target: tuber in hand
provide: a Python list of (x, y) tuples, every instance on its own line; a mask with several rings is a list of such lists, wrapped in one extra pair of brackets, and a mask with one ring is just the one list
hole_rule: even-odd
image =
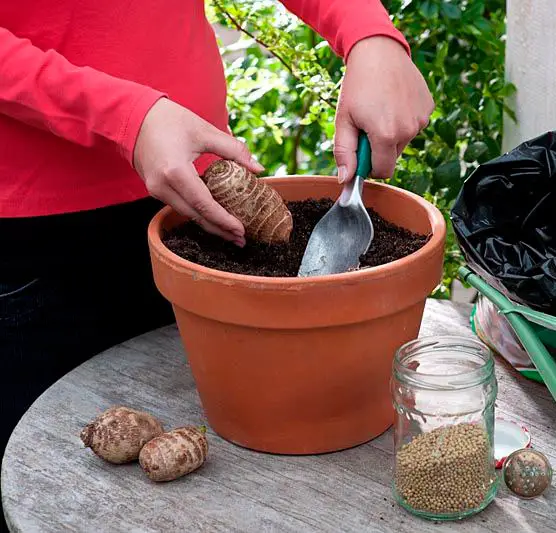
[(293, 223), (291, 214), (283, 200), (277, 191), (259, 179), (247, 169), (235, 162), (227, 160), (217, 160), (208, 167), (202, 178), (215, 200), (231, 214), (241, 221), (245, 228), (246, 235), (255, 240), (270, 243), (288, 242), (293, 227)]
[(139, 455), (139, 462), (144, 471), (150, 479), (157, 482), (174, 480), (189, 473), (198, 468), (205, 462), (208, 452), (208, 443), (204, 431), (192, 426), (184, 426), (163, 434), (153, 439), (144, 446)]
[(131, 462), (138, 459), (140, 451), (147, 442), (163, 433), (164, 429), (160, 422), (150, 414), (125, 407), (112, 407), (100, 415), (83, 429), (81, 433), (81, 439), (86, 447), (91, 448), (96, 455), (111, 463), (120, 464)]

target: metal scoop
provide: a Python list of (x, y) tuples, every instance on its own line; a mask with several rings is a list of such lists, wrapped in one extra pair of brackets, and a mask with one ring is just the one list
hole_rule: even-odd
[(369, 215), (366, 210), (362, 201), (362, 193), (364, 181), (371, 171), (371, 149), (367, 136), (364, 132), (360, 132), (357, 153), (357, 164), (356, 177), (345, 184), (340, 196), (333, 206), (315, 226), (307, 245), (298, 274), (299, 277), (306, 277), (327, 275), (345, 272), (358, 268), (360, 264), (360, 257), (367, 252), (374, 236), (374, 229)]

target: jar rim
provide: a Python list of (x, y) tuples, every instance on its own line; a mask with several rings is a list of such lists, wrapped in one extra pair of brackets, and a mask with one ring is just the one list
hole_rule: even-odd
[[(491, 378), (494, 373), (494, 360), (490, 348), (480, 341), (472, 337), (452, 335), (430, 336), (414, 339), (404, 344), (397, 349), (394, 357), (393, 368), (396, 378), (419, 387), (449, 389), (462, 389), (478, 385)], [(420, 372), (408, 366), (409, 360), (420, 353), (432, 353), (436, 350), (446, 350), (448, 349), (455, 350), (470, 357), (475, 355), (475, 360), (482, 360), (482, 364), (472, 369), (457, 372), (437, 374), (433, 373)]]

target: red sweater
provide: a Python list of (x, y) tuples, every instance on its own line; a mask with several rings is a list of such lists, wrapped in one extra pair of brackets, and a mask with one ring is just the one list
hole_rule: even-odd
[[(222, 64), (214, 33), (205, 16), (203, 0), (12, 0), (0, 2), (0, 218), (24, 217), (80, 211), (131, 201), (147, 196), (147, 191), (132, 167), (132, 154), (142, 120), (155, 101), (165, 95), (196, 113), (222, 130), (227, 130), (226, 90)], [(326, 39), (337, 54), (345, 58), (357, 40), (374, 35), (387, 35), (399, 41), (409, 50), (404, 38), (392, 25), (379, 0), (284, 0), (283, 4)], [(201, 173), (209, 160), (205, 155), (196, 162)]]

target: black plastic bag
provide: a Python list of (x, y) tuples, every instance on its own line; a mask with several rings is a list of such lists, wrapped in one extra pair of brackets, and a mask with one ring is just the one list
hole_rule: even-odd
[(550, 132), (524, 143), (507, 153), (478, 167), (465, 182), (451, 211), (452, 224), (459, 244), (470, 268), (491, 285), (513, 301), (550, 314), (556, 314), (556, 132)]

